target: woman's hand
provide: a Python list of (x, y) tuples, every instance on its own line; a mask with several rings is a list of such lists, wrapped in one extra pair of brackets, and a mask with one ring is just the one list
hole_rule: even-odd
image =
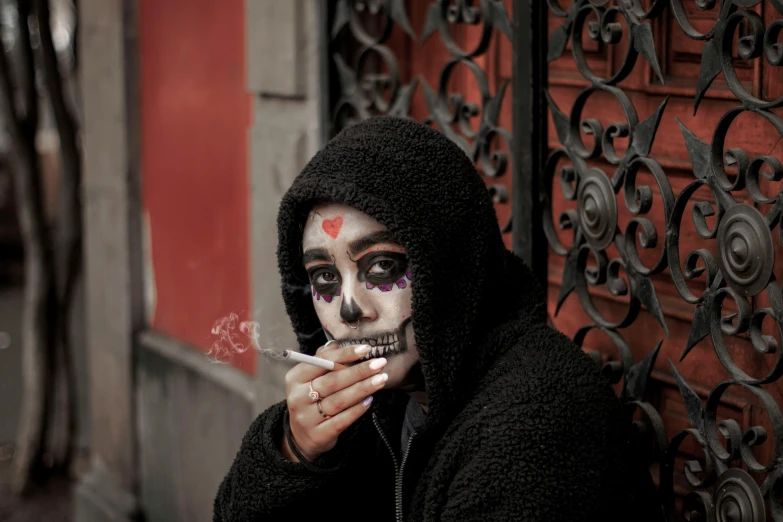
[[(297, 365), (287, 372), (285, 380), (287, 406), (289, 411), (290, 429), (294, 443), (302, 455), (311, 461), (334, 447), (340, 434), (367, 411), (372, 401), (372, 394), (381, 389), (388, 378), (388, 374), (380, 373), (386, 362), (386, 358), (374, 358), (341, 370), (330, 371), (303, 363)], [(318, 357), (344, 364), (353, 363), (360, 360), (368, 354), (371, 347), (364, 345), (338, 348), (337, 343), (329, 342), (315, 353)], [(286, 458), (294, 462), (298, 461), (284, 437), (281, 448)], [(320, 395), (320, 407), (326, 417), (322, 415), (316, 403), (309, 395), (311, 383), (312, 389)]]

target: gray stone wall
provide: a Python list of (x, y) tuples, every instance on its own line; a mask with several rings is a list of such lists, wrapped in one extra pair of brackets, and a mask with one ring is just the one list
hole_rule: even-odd
[[(251, 155), (250, 168), (252, 191), (251, 211), (252, 251), (252, 273), (254, 317), (261, 325), (261, 340), (273, 347), (282, 349), (297, 348), (289, 319), (283, 305), (276, 256), (277, 240), (276, 217), (280, 199), (298, 173), (322, 145), (322, 103), (321, 50), (324, 2), (317, 0), (247, 0), (247, 65), (248, 89), (255, 94), (253, 125), (249, 135)], [(257, 408), (259, 412), (284, 398), (284, 376), (289, 366), (259, 356), (256, 382)]]
[(141, 336), (137, 354), (137, 428), (139, 453), (140, 499), (147, 522), (164, 521), (212, 522), (213, 501), (221, 481), (231, 465), (247, 427), (253, 418), (254, 400), (251, 380), (227, 366), (210, 363), (199, 351), (153, 332), (145, 332)]
[(137, 473), (133, 392), (133, 364), (134, 334), (143, 326), (140, 270), (137, 253), (139, 249), (139, 213), (136, 81), (135, 2), (128, 0), (83, 0), (79, 8), (81, 81), (83, 108), (83, 136), (84, 158), (83, 189), (86, 338), (88, 357), (91, 427), (91, 466), (88, 475), (81, 479), (76, 490), (75, 517), (78, 522), (97, 520), (131, 520), (138, 510), (134, 493), (137, 483)]
[[(283, 375), (290, 367), (258, 357), (257, 376), (252, 378), (231, 367), (210, 363), (199, 350), (146, 329), (145, 315), (156, 305), (150, 270), (145, 266), (144, 219), (139, 198), (137, 1), (133, 0), (82, 0), (80, 12), (85, 153), (86, 303), (92, 437), (91, 470), (79, 483), (75, 505), (76, 522), (135, 520), (141, 513), (147, 522), (210, 521), (216, 488), (227, 472), (247, 428), (258, 413), (284, 397)], [(297, 348), (282, 301), (276, 259), (276, 215), (280, 198), (302, 167), (322, 145), (322, 3), (318, 0), (246, 0), (247, 48), (247, 89), (254, 95), (252, 127), (248, 130), (249, 158), (253, 319), (261, 323), (261, 340), (279, 348)]]

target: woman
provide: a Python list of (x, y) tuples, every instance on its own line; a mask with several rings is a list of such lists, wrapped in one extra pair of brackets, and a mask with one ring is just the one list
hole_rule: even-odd
[(378, 116), (343, 131), (310, 161), (283, 198), (278, 217), (279, 240), (278, 257), (284, 300), (303, 352), (345, 364), (348, 368), (330, 372), (301, 363), (286, 374), (286, 400), (269, 408), (253, 422), (215, 500), (215, 522), (336, 519), (343, 520), (470, 521), (474, 520), (555, 521), (634, 519), (625, 456), (629, 423), (615, 395), (586, 355), (565, 337), (547, 326), (543, 292), (521, 260), (504, 247), (491, 198), (469, 158), (440, 132), (409, 120)]

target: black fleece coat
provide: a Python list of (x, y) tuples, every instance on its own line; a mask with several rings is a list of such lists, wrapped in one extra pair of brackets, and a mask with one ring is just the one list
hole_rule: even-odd
[(285, 304), (302, 351), (311, 354), (327, 340), (316, 316), (301, 259), (302, 227), (315, 201), (339, 202), (354, 207), (386, 225), (407, 250), (412, 272), (412, 322), (430, 407), (426, 423), (413, 438), (405, 465), (401, 466), (400, 431), (408, 395), (383, 389), (367, 413), (341, 436), (336, 447), (315, 462), (329, 472), (318, 473), (285, 459), (278, 449), (283, 436), (285, 402), (271, 406), (252, 423), (214, 501), (215, 522), (357, 520), (456, 521), (546, 521), (637, 520), (627, 466), (628, 420), (613, 392), (589, 358), (566, 337), (547, 326), (545, 303), (541, 288), (523, 262), (504, 247), (493, 205), (482, 180), (462, 150), (434, 129), (411, 121), (379, 116), (343, 131), (313, 158), (283, 197), (278, 218), (279, 241), (278, 258)]

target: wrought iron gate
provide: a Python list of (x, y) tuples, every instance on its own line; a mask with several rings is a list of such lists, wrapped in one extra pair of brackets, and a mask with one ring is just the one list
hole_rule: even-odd
[[(587, 323), (572, 330), (573, 339), (591, 352), (634, 415), (640, 456), (649, 460), (667, 520), (744, 521), (783, 520), (783, 452), (781, 333), (783, 329), (783, 294), (779, 283), (783, 238), (783, 162), (773, 153), (783, 135), (783, 120), (775, 111), (783, 105), (783, 43), (783, 0), (420, 0), (340, 0), (330, 3), (329, 28), (333, 133), (356, 120), (380, 113), (411, 117), (433, 124), (466, 151), (486, 179), (511, 244), (544, 279), (559, 267), (553, 318), (564, 305), (579, 309)], [(694, 114), (714, 117), (710, 136), (701, 136), (678, 118), (676, 130), (656, 141), (670, 98), (649, 105), (629, 78), (639, 66), (647, 69), (655, 92), (689, 96)], [(673, 85), (656, 31), (679, 32), (689, 44), (701, 46), (694, 85)], [(581, 87), (566, 114), (549, 91), (547, 64), (570, 54), (579, 77), (571, 82)], [(746, 118), (760, 118), (777, 140), (768, 153), (759, 153), (754, 146), (731, 146), (732, 134), (741, 132)], [(652, 153), (659, 140), (686, 148), (690, 179), (682, 180), (666, 171), (681, 167)], [(435, 71), (425, 55), (419, 73), (408, 63), (437, 32), (445, 57)], [(601, 116), (587, 117), (587, 106), (594, 100), (613, 100), (625, 121), (603, 123)], [(658, 358), (664, 340), (674, 341), (672, 317), (677, 314), (687, 327), (673, 357)], [(711, 375), (701, 387), (689, 382), (702, 372), (688, 363), (700, 349), (700, 370)], [(599, 71), (592, 52), (609, 49), (611, 67)], [(734, 100), (730, 110), (705, 109), (705, 99)], [(664, 421), (681, 404), (687, 426), (674, 426)], [(511, 64), (492, 63), (502, 45), (511, 46)], [(471, 96), (461, 91), (457, 71), (475, 83)], [(547, 150), (548, 118), (559, 145)], [(668, 383), (678, 392), (677, 400), (656, 391)], [(513, 70), (510, 87), (496, 68)], [(561, 264), (548, 261), (545, 244)], [(739, 414), (726, 414), (726, 405), (734, 404)], [(473, 27), (472, 37), (465, 37), (464, 27)]]

